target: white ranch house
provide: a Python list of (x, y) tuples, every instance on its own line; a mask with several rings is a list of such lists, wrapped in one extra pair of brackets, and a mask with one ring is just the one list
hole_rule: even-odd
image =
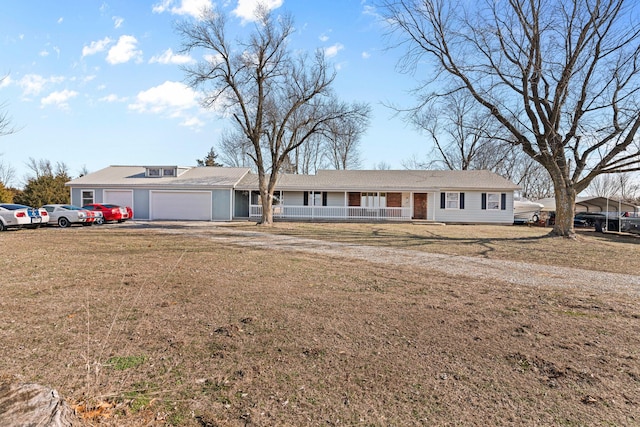
[[(323, 170), (314, 175), (283, 174), (278, 179), (274, 201), (274, 219), (304, 220), (375, 221), (406, 221), (419, 220), (452, 223), (479, 223), (512, 224), (514, 219), (513, 205), (514, 193), (520, 187), (490, 171), (358, 170), (339, 171)], [(79, 206), (90, 203), (110, 203), (132, 207), (135, 220), (191, 220), (222, 221), (259, 219), (262, 212), (258, 189), (258, 177), (247, 168), (157, 166), (111, 166), (66, 183), (71, 189), (71, 203)]]

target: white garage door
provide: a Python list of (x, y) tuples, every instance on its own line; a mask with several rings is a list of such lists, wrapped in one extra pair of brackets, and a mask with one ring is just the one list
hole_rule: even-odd
[(129, 190), (104, 190), (103, 197), (104, 203), (113, 204), (124, 207), (133, 207), (133, 191)]
[(152, 191), (150, 197), (151, 213), (150, 217), (154, 220), (202, 220), (211, 221), (212, 209), (211, 192), (188, 192)]

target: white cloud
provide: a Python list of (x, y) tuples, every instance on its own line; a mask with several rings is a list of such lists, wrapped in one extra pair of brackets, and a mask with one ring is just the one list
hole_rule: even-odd
[(136, 38), (130, 35), (122, 35), (119, 39), (115, 46), (110, 48), (106, 59), (108, 63), (113, 65), (127, 62), (134, 58), (141, 59), (142, 51), (136, 49), (138, 42)]
[(92, 41), (88, 46), (84, 46), (82, 50), (82, 57), (92, 55), (105, 50), (106, 48), (112, 41), (109, 37), (105, 37), (104, 39), (96, 41)]
[(203, 58), (213, 66), (217, 65), (223, 62), (223, 58), (221, 54), (217, 53), (218, 54), (212, 55), (208, 54), (203, 56)]
[(205, 9), (212, 9), (213, 5), (211, 0), (163, 0), (159, 3), (153, 5), (152, 10), (155, 13), (162, 13), (167, 11), (173, 14), (182, 15), (189, 15), (195, 18), (199, 18)]
[(333, 57), (337, 55), (339, 51), (340, 51), (344, 48), (343, 44), (337, 43), (332, 46), (328, 47), (324, 49), (325, 55), (329, 58)]
[(121, 98), (119, 97), (115, 94), (110, 94), (108, 95), (98, 99), (100, 100), (98, 101), (111, 103), (116, 102), (124, 102), (128, 99), (126, 98)]
[(152, 11), (155, 13), (162, 13), (168, 10), (172, 3), (172, 0), (163, 0), (163, 1), (154, 5), (153, 4)]
[(179, 124), (182, 126), (192, 128), (198, 128), (203, 127), (205, 123), (203, 121), (196, 117), (188, 117)]
[(361, 53), (362, 60), (363, 59), (369, 59), (371, 56), (372, 55), (368, 52), (365, 51)]
[(277, 9), (282, 6), (284, 0), (238, 0), (238, 6), (233, 12), (236, 16), (240, 17), (244, 21), (255, 21), (255, 12), (258, 5), (261, 4), (269, 10)]
[(319, 38), (319, 39), (321, 42), (325, 42), (329, 40), (329, 36), (325, 35), (327, 34), (322, 34)]
[(196, 92), (186, 85), (180, 82), (166, 81), (163, 84), (138, 93), (136, 97), (136, 102), (128, 106), (129, 109), (140, 112), (149, 112), (159, 114), (165, 114), (174, 117), (185, 110), (198, 107), (197, 95)]
[(52, 93), (46, 97), (41, 99), (41, 107), (49, 105), (55, 105), (63, 109), (68, 107), (68, 103), (67, 101), (77, 96), (79, 94), (75, 91), (71, 91), (66, 89), (65, 90)]
[(49, 54), (50, 53), (46, 50), (41, 50), (43, 51), (39, 52), (39, 56), (44, 57), (48, 56)]
[(60, 76), (52, 76), (48, 78), (45, 78), (40, 75), (32, 74), (27, 74), (18, 81), (18, 85), (23, 89), (23, 95), (27, 96), (30, 95), (36, 95), (40, 93), (44, 88), (47, 84), (51, 83), (55, 84), (60, 83), (64, 81), (64, 77)]
[(188, 55), (174, 54), (171, 48), (168, 48), (166, 51), (159, 55), (154, 56), (150, 59), (149, 63), (174, 64), (184, 64), (196, 62), (192, 57)]
[(58, 24), (61, 24), (63, 22), (64, 18), (62, 17), (60, 17), (57, 21)]
[(118, 29), (119, 28), (120, 28), (124, 21), (124, 18), (117, 16), (113, 16), (112, 18), (114, 22), (114, 28)]

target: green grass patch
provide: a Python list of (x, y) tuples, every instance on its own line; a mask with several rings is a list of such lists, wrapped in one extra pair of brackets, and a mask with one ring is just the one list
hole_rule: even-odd
[(106, 365), (111, 367), (115, 370), (124, 370), (137, 367), (143, 364), (146, 360), (146, 356), (113, 356), (107, 360)]

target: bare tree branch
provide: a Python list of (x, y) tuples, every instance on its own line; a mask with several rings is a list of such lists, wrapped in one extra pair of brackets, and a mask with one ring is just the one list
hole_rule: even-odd
[[(640, 151), (636, 140), (640, 125), (640, 34), (639, 5), (625, 0), (516, 0), (461, 3), (444, 0), (382, 0), (383, 11), (396, 47), (406, 47), (401, 69), (415, 71), (425, 58), (438, 69), (422, 82), (417, 108), (421, 108), (437, 97), (451, 92), (451, 88), (463, 88), (510, 136), (510, 143), (546, 169), (554, 185), (557, 210), (554, 234), (573, 237), (574, 198), (598, 175), (637, 170), (640, 166)], [(428, 92), (434, 81), (445, 89)]]

